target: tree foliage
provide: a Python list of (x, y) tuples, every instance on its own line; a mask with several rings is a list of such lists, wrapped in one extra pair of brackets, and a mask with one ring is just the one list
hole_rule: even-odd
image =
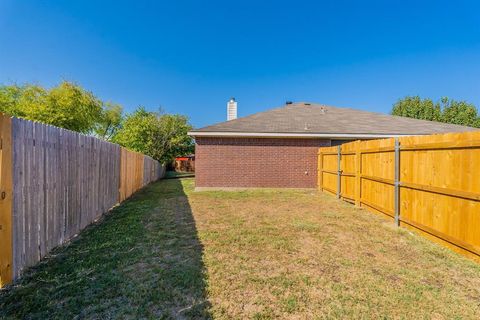
[(114, 103), (105, 103), (75, 83), (65, 81), (50, 89), (46, 89), (40, 86), (31, 84), (0, 86), (0, 111), (9, 115), (40, 122), (75, 131), (86, 134), (90, 134), (109, 141), (115, 142), (129, 149), (143, 153), (165, 163), (177, 156), (192, 153), (194, 149), (192, 140), (186, 133), (192, 128), (185, 116), (166, 114), (159, 112), (150, 112), (141, 107), (124, 117), (122, 107)]
[(121, 105), (110, 103), (106, 103), (102, 111), (101, 117), (98, 120), (95, 126), (94, 131), (95, 135), (98, 137), (108, 141), (113, 137), (120, 127), (123, 117), (123, 109)]
[(442, 111), (442, 120), (443, 122), (456, 124), (474, 127), (480, 127), (480, 120), (478, 117), (477, 108), (473, 104), (463, 101), (457, 101), (449, 99), (445, 97), (441, 99)]
[(28, 84), (24, 85), (0, 86), (0, 111), (10, 115), (15, 116), (48, 124), (83, 133), (91, 133), (97, 123), (102, 117), (103, 103), (92, 94), (74, 83), (65, 81), (49, 90), (37, 85), (32, 85)]
[(392, 115), (395, 115), (419, 119), (435, 121), (440, 121), (441, 117), (441, 110), (439, 105), (435, 103), (430, 99), (423, 99), (418, 96), (407, 96), (396, 103), (393, 107), (392, 111)]
[(408, 96), (396, 102), (392, 109), (391, 114), (394, 115), (426, 120), (442, 122), (474, 127), (480, 127), (480, 121), (478, 117), (476, 106), (465, 101), (458, 101), (444, 97), (437, 102), (433, 102), (430, 98), (423, 99), (418, 96)]
[(132, 150), (146, 154), (164, 163), (171, 161), (176, 156), (192, 153), (194, 149), (193, 140), (186, 134), (192, 128), (185, 116), (179, 115), (166, 114), (159, 112), (150, 112), (139, 106), (133, 113), (126, 116), (122, 122), (121, 127), (112, 138), (112, 141)]

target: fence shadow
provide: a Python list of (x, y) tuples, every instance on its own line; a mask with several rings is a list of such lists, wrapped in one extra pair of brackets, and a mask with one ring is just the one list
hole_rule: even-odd
[(100, 222), (87, 228), (71, 243), (56, 249), (36, 266), (27, 270), (20, 279), (0, 292), (0, 317), (37, 318), (171, 318), (208, 319), (210, 305), (206, 297), (205, 269), (202, 258), (203, 248), (198, 236), (191, 208), (183, 187), (186, 180), (172, 179), (158, 182), (144, 188), (111, 212)]

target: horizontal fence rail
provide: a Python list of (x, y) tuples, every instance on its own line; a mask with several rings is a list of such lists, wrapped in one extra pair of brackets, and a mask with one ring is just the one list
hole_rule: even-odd
[(480, 259), (480, 131), (473, 132), (417, 136), (353, 142), (340, 146), (320, 148), (318, 155), (318, 185), (320, 189), (335, 195), (344, 200), (391, 217), (399, 225), (418, 231), (429, 238), (477, 260)]
[(46, 255), (51, 249), (67, 241), (110, 209), (130, 196), (136, 191), (146, 185), (163, 177), (166, 168), (150, 157), (126, 149), (114, 144), (89, 136), (43, 124), (10, 117), (0, 114), (0, 279), (0, 287), (19, 276), (25, 268), (33, 265)]

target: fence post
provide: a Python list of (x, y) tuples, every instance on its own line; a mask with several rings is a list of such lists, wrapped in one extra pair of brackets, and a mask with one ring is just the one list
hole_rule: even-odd
[(320, 191), (323, 191), (323, 156), (320, 148), (318, 154), (317, 173), (317, 179), (318, 187)]
[(394, 192), (394, 197), (395, 223), (398, 227), (400, 224), (400, 200), (399, 202), (400, 194), (400, 160), (400, 145), (398, 137), (396, 138), (395, 139), (395, 145), (394, 149), (395, 157), (395, 171)]
[(13, 280), (13, 241), (12, 237), (13, 219), (13, 190), (12, 177), (13, 173), (12, 134), (12, 118), (0, 114), (0, 248), (0, 288), (9, 283)]
[(341, 145), (338, 145), (337, 152), (338, 171), (337, 172), (337, 198), (340, 198), (341, 196), (341, 172), (342, 174), (341, 167)]
[(361, 141), (357, 139), (355, 147), (355, 205), (359, 207), (360, 205), (361, 207), (361, 152), (360, 154)]

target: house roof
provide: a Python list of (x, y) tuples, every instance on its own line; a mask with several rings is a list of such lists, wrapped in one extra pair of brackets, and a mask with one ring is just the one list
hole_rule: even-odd
[(342, 138), (364, 138), (389, 137), (407, 135), (417, 135), (478, 130), (470, 127), (389, 115), (348, 108), (341, 108), (312, 103), (299, 102), (297, 103), (287, 104), (281, 107), (205, 127), (188, 132), (193, 136), (232, 136), (241, 137), (245, 136), (272, 137), (319, 137)]

